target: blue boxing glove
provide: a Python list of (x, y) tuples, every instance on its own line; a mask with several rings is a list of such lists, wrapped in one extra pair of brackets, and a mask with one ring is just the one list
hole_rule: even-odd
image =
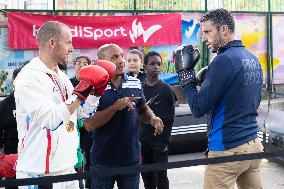
[(198, 49), (194, 49), (192, 45), (182, 45), (176, 49), (174, 56), (175, 68), (177, 73), (179, 77), (179, 81), (182, 86), (183, 86), (189, 83), (194, 86), (196, 85), (196, 81), (195, 70), (194, 68), (200, 57), (200, 54)]

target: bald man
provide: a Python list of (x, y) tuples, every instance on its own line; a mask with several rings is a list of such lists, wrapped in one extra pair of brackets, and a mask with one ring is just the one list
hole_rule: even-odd
[[(122, 49), (117, 44), (106, 44), (100, 48), (97, 54), (99, 60), (107, 60), (113, 62), (116, 66), (116, 70), (113, 78), (107, 87), (106, 91), (101, 97), (98, 104), (97, 110), (93, 117), (85, 122), (85, 128), (89, 131), (93, 131), (93, 144), (91, 154), (92, 169), (98, 170), (108, 168), (114, 168), (123, 166), (138, 165), (140, 161), (140, 147), (138, 139), (138, 133), (137, 116), (142, 120), (155, 128), (153, 135), (160, 134), (163, 130), (163, 123), (160, 118), (156, 117), (149, 107), (146, 103), (144, 95), (142, 91), (140, 82), (136, 77), (127, 76), (124, 72), (125, 61)], [(92, 188), (97, 189), (101, 188), (110, 189), (114, 187), (114, 183), (117, 182), (118, 188), (125, 189), (139, 189), (139, 174), (132, 174), (130, 175), (123, 175), (107, 177), (96, 177), (92, 179)]]

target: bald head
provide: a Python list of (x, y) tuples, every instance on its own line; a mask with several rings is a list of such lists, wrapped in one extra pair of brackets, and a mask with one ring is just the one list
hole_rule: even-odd
[(120, 75), (123, 74), (123, 70), (125, 65), (124, 53), (123, 51), (118, 45), (114, 44), (106, 44), (102, 46), (101, 46), (98, 51), (97, 55), (99, 60), (107, 60), (115, 64), (117, 69), (116, 70), (116, 75)]
[(112, 55), (117, 49), (121, 50), (121, 49), (118, 45), (114, 44), (106, 44), (102, 46), (101, 46), (98, 51), (97, 53), (98, 59), (104, 60), (105, 59)]
[(63, 30), (69, 30), (69, 27), (66, 25), (60, 22), (54, 21), (48, 21), (42, 25), (38, 31), (37, 36), (37, 40), (40, 47), (44, 47), (48, 40), (52, 38), (59, 39), (62, 34)]

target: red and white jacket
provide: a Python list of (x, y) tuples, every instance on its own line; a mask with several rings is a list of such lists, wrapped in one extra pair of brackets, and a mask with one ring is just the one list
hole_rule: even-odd
[[(67, 75), (60, 70), (56, 72), (51, 70), (37, 57), (24, 67), (18, 75), (15, 81), (15, 91), (16, 113), (17, 124), (19, 144), (18, 145), (18, 159), (16, 169), (17, 172), (44, 174), (50, 174), (64, 171), (73, 168), (77, 161), (78, 134), (76, 129), (77, 119), (83, 117), (79, 115), (87, 116), (94, 111), (97, 99), (90, 96), (71, 116), (68, 110), (65, 101), (69, 101), (72, 97), (73, 87)], [(71, 121), (74, 123), (73, 129), (67, 129), (67, 123)]]

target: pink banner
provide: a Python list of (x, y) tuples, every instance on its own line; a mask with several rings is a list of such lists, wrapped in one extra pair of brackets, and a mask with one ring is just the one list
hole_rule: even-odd
[(63, 16), (47, 15), (31, 14), (10, 12), (8, 15), (8, 31), (9, 29), (8, 44), (9, 48), (14, 49), (34, 49), (39, 47), (36, 41), (36, 32), (43, 23), (50, 20), (59, 21), (69, 26), (71, 30), (73, 38), (73, 44), (74, 48), (96, 48), (107, 43), (114, 43), (124, 47), (143, 46), (168, 45), (177, 45), (181, 44), (181, 14), (166, 14), (150, 15), (128, 16)]

